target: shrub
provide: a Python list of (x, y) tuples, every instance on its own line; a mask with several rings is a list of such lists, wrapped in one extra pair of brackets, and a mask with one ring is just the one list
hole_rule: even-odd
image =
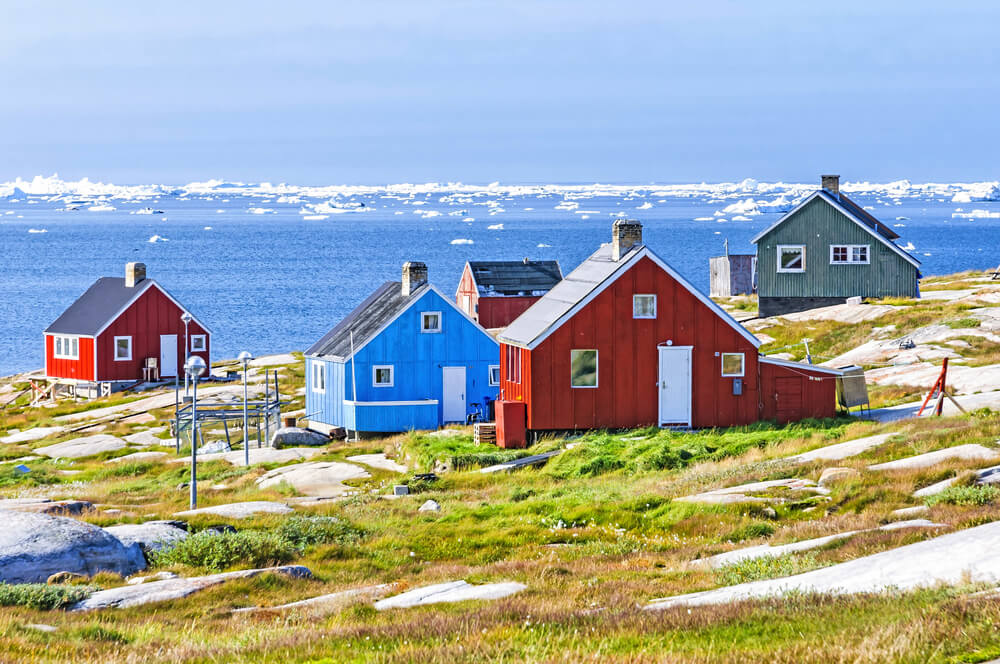
[(161, 566), (179, 564), (216, 571), (220, 571), (234, 566), (238, 564), (253, 567), (264, 567), (285, 563), (295, 558), (299, 553), (296, 546), (276, 533), (252, 530), (218, 534), (210, 531), (201, 532), (184, 539), (172, 548), (153, 553), (151, 563)]
[(338, 544), (343, 545), (357, 542), (364, 534), (363, 530), (343, 520), (333, 517), (294, 516), (284, 521), (276, 530), (275, 534), (282, 540), (290, 544), (300, 551), (307, 547), (319, 544)]
[(95, 588), (84, 586), (74, 586), (50, 585), (38, 583), (32, 584), (12, 584), (0, 583), (0, 606), (22, 606), (38, 610), (48, 610), (66, 607), (88, 597), (94, 592)]
[(753, 539), (771, 536), (774, 532), (774, 527), (765, 523), (751, 523), (744, 527), (736, 530), (727, 535), (724, 539), (731, 542), (738, 542), (749, 539)]
[(993, 502), (1000, 493), (1000, 489), (990, 485), (974, 486), (952, 486), (939, 493), (926, 498), (924, 503), (928, 506), (933, 506), (940, 503), (961, 506), (982, 506)]
[(955, 329), (962, 329), (979, 327), (982, 322), (978, 319), (969, 317), (945, 322), (944, 324), (950, 328)]
[(726, 586), (760, 580), (791, 576), (824, 566), (811, 553), (801, 555), (788, 555), (776, 557), (764, 557), (745, 560), (721, 567), (716, 572), (716, 577), (719, 583)]

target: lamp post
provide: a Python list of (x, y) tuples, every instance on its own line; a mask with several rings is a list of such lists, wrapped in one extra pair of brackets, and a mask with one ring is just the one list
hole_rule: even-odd
[(197, 504), (197, 483), (196, 479), (197, 465), (198, 428), (197, 419), (197, 384), (199, 377), (203, 375), (206, 370), (206, 362), (198, 356), (192, 356), (184, 363), (185, 376), (190, 378), (193, 384), (193, 393), (191, 406), (192, 432), (191, 457), (190, 500), (190, 509), (195, 509)]
[(185, 378), (185, 396), (187, 396), (189, 388), (188, 381), (187, 364), (190, 356), (189, 347), (190, 349), (188, 338), (189, 325), (193, 318), (191, 314), (186, 311), (181, 315), (181, 320), (184, 324), (185, 328), (184, 342), (185, 340), (184, 356)]
[(243, 351), (239, 353), (237, 360), (243, 364), (243, 389), (244, 393), (243, 412), (243, 441), (245, 456), (245, 464), (248, 468), (250, 464), (249, 453), (248, 415), (247, 406), (248, 393), (247, 382), (248, 364), (253, 358), (252, 354), (247, 351)]

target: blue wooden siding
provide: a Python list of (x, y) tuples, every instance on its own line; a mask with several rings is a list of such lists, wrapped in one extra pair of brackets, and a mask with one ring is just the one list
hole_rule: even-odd
[[(353, 362), (342, 363), (307, 357), (307, 413), (318, 413), (311, 418), (330, 425), (361, 431), (403, 431), (411, 429), (432, 429), (443, 424), (443, 367), (465, 366), (466, 371), (466, 409), (470, 411), (469, 403), (477, 403), (483, 408), (486, 399), (497, 400), (499, 387), (489, 385), (489, 367), (499, 365), (499, 347), (496, 341), (463, 315), (449, 302), (432, 290), (428, 290), (396, 320), (356, 353)], [(356, 406), (360, 414), (355, 417), (354, 407), (344, 405), (344, 401), (372, 402), (437, 401), (433, 406)], [(311, 362), (324, 362), (327, 370), (326, 394), (313, 392)], [(390, 364), (393, 368), (393, 386), (377, 388), (373, 383), (373, 366)], [(421, 312), (441, 312), (442, 327), (439, 333), (421, 333)], [(356, 393), (352, 380), (352, 371), (355, 375)]]

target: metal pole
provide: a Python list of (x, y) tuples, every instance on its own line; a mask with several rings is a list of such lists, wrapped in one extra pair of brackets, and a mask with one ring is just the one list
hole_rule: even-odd
[(248, 396), (247, 379), (247, 372), (248, 368), (247, 361), (243, 361), (243, 385), (244, 391), (243, 414), (243, 440), (245, 456), (245, 464), (248, 468), (250, 464), (249, 455), (249, 440), (250, 442), (248, 427), (248, 411), (247, 400)]
[(175, 429), (174, 433), (175, 439), (175, 453), (179, 455), (180, 453), (180, 445), (181, 427), (179, 415), (179, 377), (175, 375), (175, 413), (174, 422)]
[(191, 407), (192, 428), (191, 467), (190, 490), (190, 509), (195, 509), (197, 504), (197, 480), (196, 476), (197, 452), (197, 432), (198, 434), (196, 405), (197, 399), (197, 377), (192, 377), (193, 387), (193, 395)]
[[(185, 320), (185, 333), (184, 337), (185, 341), (184, 358), (184, 363), (186, 367), (187, 361), (189, 358), (188, 328), (189, 323)], [(187, 373), (185, 370), (185, 396), (187, 396), (189, 392), (189, 378)]]
[(269, 375), (270, 371), (266, 369), (265, 372), (265, 402), (264, 415), (265, 439), (270, 445), (270, 394)]

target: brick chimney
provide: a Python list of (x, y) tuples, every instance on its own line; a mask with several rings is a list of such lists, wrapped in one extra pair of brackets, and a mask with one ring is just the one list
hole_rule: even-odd
[(613, 225), (612, 254), (612, 260), (617, 262), (624, 255), (634, 246), (642, 245), (642, 224), (636, 220), (622, 219), (617, 219)]
[(126, 264), (125, 271), (125, 286), (128, 288), (133, 288), (146, 278), (146, 264), (139, 262), (130, 262)]
[(407, 261), (402, 268), (402, 287), (401, 292), (404, 297), (408, 297), (421, 286), (427, 283), (428, 279), (428, 268), (423, 262), (411, 261)]
[(822, 188), (835, 195), (839, 195), (839, 185), (840, 175), (821, 175), (821, 184)]

